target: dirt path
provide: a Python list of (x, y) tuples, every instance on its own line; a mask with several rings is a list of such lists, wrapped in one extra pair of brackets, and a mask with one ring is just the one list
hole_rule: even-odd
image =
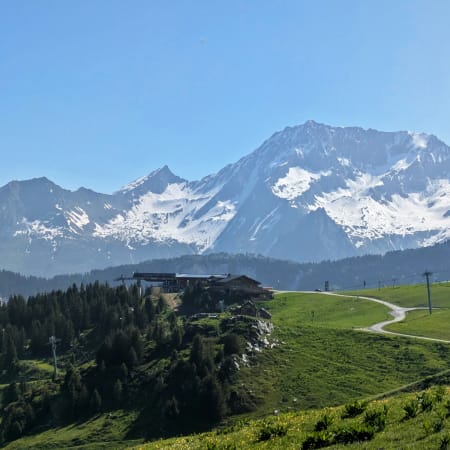
[[(328, 292), (319, 292), (322, 294), (344, 297), (351, 297), (371, 301), (384, 305), (390, 309), (390, 313), (393, 317), (393, 319), (377, 323), (371, 326), (361, 329), (361, 330), (370, 332), (381, 333), (411, 338), (446, 343), (450, 343), (450, 341), (446, 340), (415, 335), (411, 335), (384, 330), (384, 326), (404, 320), (408, 311), (429, 309), (425, 307), (411, 307), (409, 308), (401, 307), (386, 301), (370, 297), (339, 294)], [(315, 293), (320, 294), (317, 292), (307, 292), (310, 293)]]

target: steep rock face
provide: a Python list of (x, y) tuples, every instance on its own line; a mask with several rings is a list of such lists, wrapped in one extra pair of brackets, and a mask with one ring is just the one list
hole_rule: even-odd
[(311, 121), (276, 133), (253, 152), (215, 174), (192, 183), (174, 175), (167, 166), (133, 182), (111, 195), (100, 194), (85, 188), (72, 192), (61, 188), (45, 178), (9, 183), (0, 190), (0, 266), (6, 269), (42, 275), (79, 271), (154, 258), (206, 252), (249, 252), (299, 261), (314, 261), (430, 245), (450, 238), (450, 148), (434, 136), (409, 132), (382, 132), (354, 127), (333, 127)]

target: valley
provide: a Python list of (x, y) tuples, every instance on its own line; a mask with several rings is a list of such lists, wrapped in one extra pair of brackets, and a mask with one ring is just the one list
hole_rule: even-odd
[[(240, 368), (229, 385), (237, 387), (248, 403), (249, 411), (225, 416), (217, 431), (190, 437), (156, 441), (145, 448), (203, 448), (201, 443), (207, 441), (219, 448), (226, 448), (226, 442), (239, 448), (288, 448), (294, 442), (301, 443), (313, 432), (314, 424), (324, 414), (332, 414), (335, 428), (350, 423), (361, 423), (361, 418), (343, 422), (339, 418), (344, 404), (386, 395), (389, 406), (386, 431), (377, 432), (365, 448), (375, 448), (381, 441), (389, 449), (400, 426), (403, 439), (415, 439), (423, 434), (425, 441), (436, 442), (445, 435), (445, 422), (440, 433), (416, 430), (412, 424), (418, 421), (433, 421), (436, 413), (425, 412), (406, 424), (400, 421), (402, 405), (418, 394), (398, 394), (403, 390), (415, 391), (445, 382), (450, 362), (447, 343), (429, 342), (416, 338), (373, 333), (360, 330), (389, 318), (389, 308), (382, 304), (361, 298), (363, 290), (357, 295), (330, 295), (326, 293), (280, 292), (272, 300), (264, 302), (264, 306), (272, 315), (273, 331), (262, 340), (266, 343), (258, 350), (243, 350), (247, 356), (236, 359)], [(59, 419), (59, 424), (48, 431), (38, 429), (8, 444), (5, 448), (128, 448), (158, 437), (157, 427), (148, 435), (148, 418), (153, 416), (150, 409), (143, 415), (145, 403), (138, 401), (119, 408), (111, 405), (104, 411), (80, 417), (76, 424)], [(169, 360), (154, 356), (152, 340), (145, 340), (143, 358), (131, 372), (127, 396), (134, 392), (144, 392), (142, 382), (148, 374), (159, 372), (158, 366), (168, 368)], [(445, 338), (444, 320), (437, 312), (446, 313), (450, 307), (447, 293), (448, 285), (443, 283), (432, 290), (435, 303), (441, 308), (433, 313), (418, 335)], [(424, 298), (424, 285), (377, 289), (377, 298), (392, 300), (394, 296), (402, 305), (421, 305), (420, 297)], [(29, 380), (28, 385), (51, 382), (51, 364), (23, 360), (22, 377)], [(203, 318), (196, 321), (196, 328), (207, 342), (216, 342), (214, 336), (229, 320), (226, 315), (218, 319)], [(268, 434), (267, 442), (257, 437), (265, 423), (269, 428), (283, 423), (281, 436)], [(231, 328), (231, 332), (248, 339), (246, 322), (239, 321)], [(95, 362), (89, 362), (89, 357), (79, 368), (83, 378), (95, 369)], [(179, 351), (182, 358), (189, 358), (190, 344), (185, 339)], [(409, 314), (415, 324), (414, 315), (422, 311), (411, 311), (402, 322), (395, 325), (409, 327)], [(61, 367), (60, 381), (52, 386), (58, 390), (68, 366), (64, 362)], [(369, 409), (378, 410), (383, 403), (371, 403)], [(3, 393), (12, 379), (4, 378)], [(23, 372), (25, 366), (29, 367), (29, 376)], [(189, 434), (190, 424), (184, 434)], [(434, 330), (429, 336), (426, 330)]]

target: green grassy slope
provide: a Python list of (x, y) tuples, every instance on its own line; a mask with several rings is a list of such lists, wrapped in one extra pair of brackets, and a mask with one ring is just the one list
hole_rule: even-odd
[[(405, 334), (429, 337), (446, 340), (450, 340), (450, 283), (437, 283), (431, 285), (430, 290), (433, 309), (433, 313), (430, 315), (427, 309), (418, 311), (412, 311), (408, 313), (404, 321), (387, 326), (386, 330)], [(350, 295), (356, 295), (372, 297), (380, 299), (405, 307), (428, 307), (427, 289), (425, 284), (418, 285), (390, 287), (379, 289), (370, 289), (361, 291), (347, 292)]]
[(387, 326), (385, 330), (406, 334), (422, 336), (446, 340), (450, 340), (450, 310), (434, 310), (431, 315), (427, 310), (410, 311), (404, 321)]
[(260, 354), (253, 365), (242, 368), (240, 376), (243, 382), (261, 402), (256, 414), (262, 415), (275, 409), (286, 411), (293, 409), (336, 405), (354, 399), (386, 391), (447, 368), (450, 364), (450, 355), (445, 345), (404, 338), (371, 334), (353, 329), (387, 319), (387, 307), (360, 299), (349, 299), (317, 294), (290, 294), (278, 294), (275, 299), (265, 306), (272, 312), (275, 328), (272, 338), (276, 345)]
[(308, 326), (324, 328), (343, 329), (361, 328), (381, 321), (386, 320), (390, 317), (388, 308), (370, 301), (348, 297), (340, 297), (323, 294), (283, 293), (277, 295), (275, 300), (267, 303), (266, 307), (270, 310), (273, 315), (273, 320), (275, 325), (286, 329), (290, 327), (301, 327)]
[[(445, 443), (450, 440), (450, 395), (447, 388), (435, 388), (424, 392), (400, 395), (379, 401), (373, 401), (366, 405), (363, 412), (352, 418), (343, 418), (345, 407), (340, 407), (281, 414), (258, 420), (239, 422), (233, 426), (197, 435), (158, 441), (134, 448), (143, 450), (164, 449), (189, 450), (209, 448), (218, 450), (233, 449), (301, 449), (308, 437), (319, 435), (314, 430), (318, 421), (326, 415), (331, 419), (331, 424), (322, 432), (322, 436), (327, 437), (329, 441), (343, 439), (351, 440), (352, 430), (367, 426), (369, 414), (373, 412), (386, 413), (385, 424), (375, 428), (374, 436), (370, 440), (345, 444), (333, 443), (327, 448), (366, 449), (431, 449), (448, 448)], [(422, 402), (422, 407), (418, 407), (417, 416), (407, 419), (404, 407), (416, 401)], [(425, 409), (427, 399), (431, 399), (430, 409)]]
[(74, 449), (76, 448), (85, 450), (104, 449), (123, 449), (142, 442), (142, 440), (137, 440), (133, 441), (127, 440), (127, 435), (128, 431), (136, 417), (137, 413), (129, 411), (117, 411), (112, 414), (101, 414), (83, 422), (79, 422), (65, 426), (51, 429), (35, 435), (23, 437), (6, 445), (5, 449), (12, 450), (37, 449), (43, 450), (54, 449)]
[[(409, 285), (393, 287), (387, 287), (379, 289), (369, 289), (357, 291), (345, 292), (346, 294), (353, 295), (358, 295), (372, 297), (391, 302), (399, 306), (408, 307), (428, 307), (427, 290), (425, 284), (420, 284), (418, 285)], [(431, 284), (431, 295), (433, 307), (446, 308), (450, 308), (450, 283), (446, 283), (441, 283)]]

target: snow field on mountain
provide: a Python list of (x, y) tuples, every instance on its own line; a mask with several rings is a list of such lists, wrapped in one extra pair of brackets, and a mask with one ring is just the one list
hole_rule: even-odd
[(125, 241), (131, 246), (137, 244), (144, 244), (152, 240), (161, 242), (172, 239), (180, 242), (197, 245), (201, 250), (208, 248), (235, 214), (235, 205), (229, 201), (219, 201), (203, 215), (199, 218), (195, 218), (195, 213), (201, 208), (215, 195), (216, 191), (210, 192), (206, 195), (194, 192), (186, 183), (176, 183), (168, 185), (163, 193), (157, 194), (150, 192), (140, 197), (130, 210), (118, 215), (105, 225), (95, 224), (94, 236), (101, 237), (111, 237)]

